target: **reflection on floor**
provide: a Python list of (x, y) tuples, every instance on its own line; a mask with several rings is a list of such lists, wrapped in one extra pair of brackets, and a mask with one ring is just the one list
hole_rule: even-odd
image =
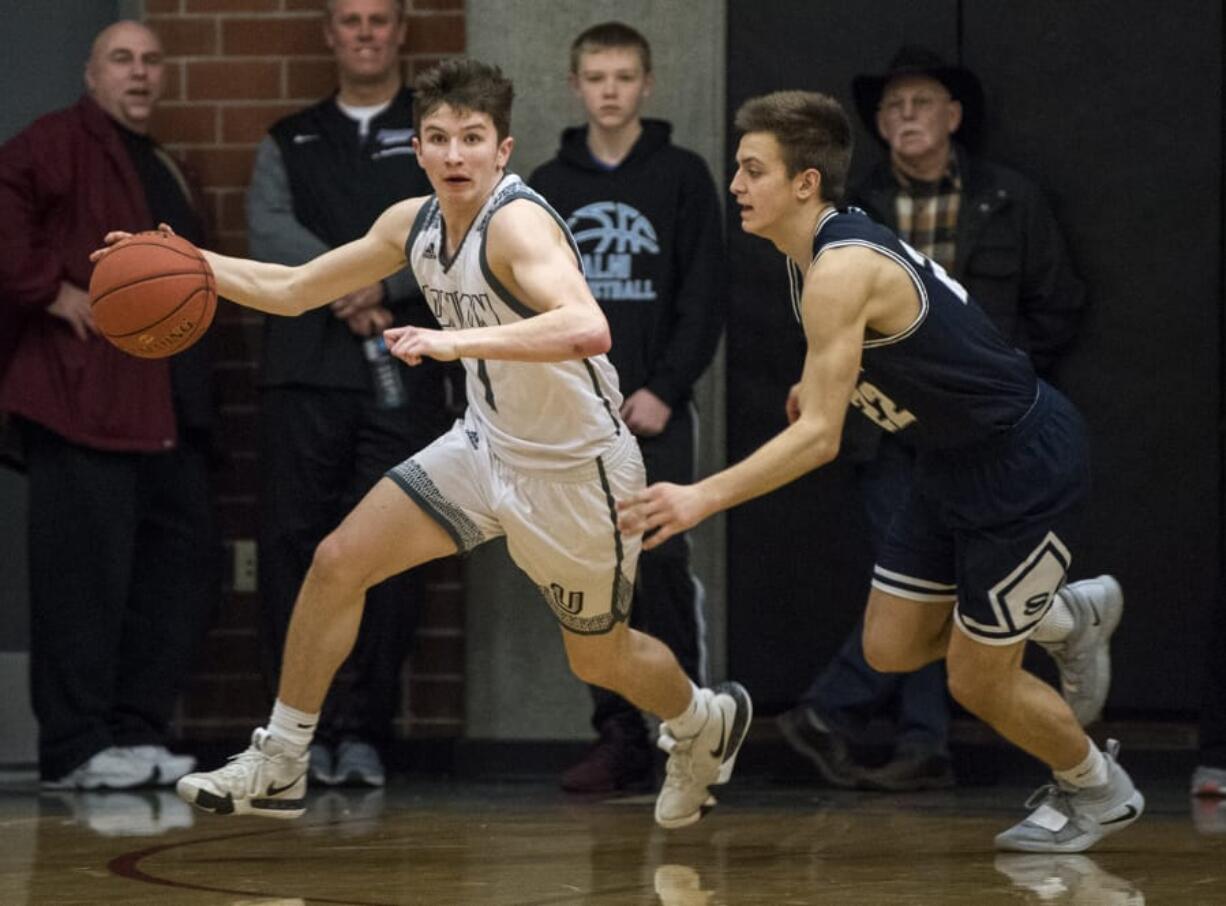
[(555, 790), (552, 778), (512, 783), (474, 783), (420, 778), (398, 779), (385, 790), (313, 792), (305, 819), (284, 823), (255, 818), (224, 819), (194, 813), (169, 792), (40, 794), (32, 778), (0, 779), (0, 903), (6, 904), (319, 904), (400, 904), (522, 906), (535, 904), (652, 904), (656, 906), (723, 906), (727, 904), (1130, 904), (1226, 904), (1226, 800), (1189, 800), (1185, 776), (1143, 784), (1150, 806), (1141, 822), (1085, 855), (995, 854), (991, 836), (1019, 818), (1029, 790), (1018, 786), (965, 786), (946, 792), (893, 795), (832, 791), (815, 785), (750, 776), (722, 790), (720, 806), (695, 827), (666, 833), (651, 824), (651, 796), (602, 801), (569, 798)]

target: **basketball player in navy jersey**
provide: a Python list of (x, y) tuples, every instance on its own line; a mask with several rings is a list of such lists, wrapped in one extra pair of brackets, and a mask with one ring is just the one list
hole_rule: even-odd
[[(627, 626), (640, 539), (619, 534), (613, 502), (643, 489), (644, 471), (639, 448), (618, 413), (622, 402), (615, 371), (607, 358), (609, 326), (584, 279), (576, 242), (558, 214), (506, 167), (514, 143), (509, 133), (512, 86), (497, 68), (469, 60), (447, 60), (416, 79), (414, 148), (435, 194), (396, 203), (381, 215), (366, 235), (295, 268), (206, 253), (222, 297), (275, 315), (299, 315), (410, 266), (442, 330), (405, 325), (384, 332), (392, 352), (412, 366), (427, 358), (461, 361), (467, 373), (467, 412), (451, 431), (386, 474), (318, 548), (297, 599), (287, 637), (278, 694), (268, 727), (254, 730), (251, 746), (217, 771), (189, 774), (176, 784), (180, 796), (206, 812), (294, 818), (305, 811), (307, 752), (329, 684), (355, 642), (367, 588), (407, 568), (505, 536), (512, 559), (540, 589), (559, 623), (571, 669), (582, 681), (610, 689), (663, 721), (660, 745), (670, 751), (667, 776), (656, 802), (656, 822), (669, 829), (693, 823), (714, 803), (708, 787), (728, 781), (751, 718), (750, 696), (735, 682), (701, 690), (690, 681), (664, 643)], [(128, 234), (110, 233), (110, 245)]]
[(863, 639), (866, 659), (880, 671), (911, 671), (944, 656), (953, 697), (1009, 740), (1047, 764), (1055, 775), (1030, 816), (995, 839), (1001, 849), (1046, 852), (1079, 852), (1137, 819), (1145, 801), (1116, 760), (1117, 743), (1100, 752), (1059, 693), (1021, 668), (1024, 645), (1037, 628), (1106, 645), (1106, 635), (1092, 632), (1092, 614), (1059, 606), (1056, 593), (1065, 581), (1071, 558), (1068, 540), (1090, 479), (1085, 428), (1072, 404), (1036, 376), (1026, 356), (1006, 343), (985, 314), (944, 271), (856, 209), (838, 211), (851, 154), (851, 130), (837, 101), (820, 94), (790, 90), (749, 100), (738, 111), (738, 168), (731, 184), (744, 231), (770, 240), (789, 260), (794, 308), (808, 341), (802, 374), (786, 400), (790, 426), (741, 462), (690, 486), (654, 484), (620, 507), (623, 532), (646, 532), (644, 548), (652, 548), (714, 513), (771, 491), (834, 459), (849, 405), (918, 449), (914, 489), (895, 516), (874, 570)]

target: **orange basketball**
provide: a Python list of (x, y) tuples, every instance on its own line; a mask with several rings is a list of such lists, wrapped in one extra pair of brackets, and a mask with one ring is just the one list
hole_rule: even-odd
[(162, 358), (181, 352), (199, 340), (212, 322), (216, 308), (216, 288), (211, 268), (195, 246), (178, 236), (168, 236), (158, 232), (144, 232), (121, 241), (96, 264), (90, 280), (89, 296), (95, 322), (104, 337), (124, 352), (143, 358)]

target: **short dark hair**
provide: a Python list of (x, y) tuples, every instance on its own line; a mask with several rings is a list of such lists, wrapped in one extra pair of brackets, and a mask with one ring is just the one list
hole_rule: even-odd
[(735, 126), (741, 133), (764, 132), (772, 134), (779, 143), (788, 175), (793, 176), (807, 169), (816, 169), (821, 175), (821, 192), (824, 200), (839, 203), (845, 192), (853, 145), (852, 131), (846, 114), (836, 99), (821, 93), (793, 90), (775, 92), (750, 99), (740, 106), (735, 117)]
[(488, 114), (493, 121), (499, 142), (510, 134), (510, 117), (514, 92), (511, 80), (503, 76), (499, 67), (468, 59), (447, 59), (418, 75), (414, 81), (414, 117), (416, 130), (420, 133), (422, 119), (441, 106), (446, 105), (456, 110)]
[(578, 73), (581, 56), (586, 53), (617, 48), (635, 48), (639, 53), (644, 73), (651, 73), (652, 67), (650, 44), (642, 34), (630, 26), (618, 21), (610, 21), (592, 26), (578, 35), (572, 43), (570, 51), (570, 70), (573, 75)]

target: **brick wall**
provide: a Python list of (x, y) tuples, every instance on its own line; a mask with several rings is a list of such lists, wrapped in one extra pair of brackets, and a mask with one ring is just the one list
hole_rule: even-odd
[[(144, 0), (144, 20), (161, 35), (167, 55), (166, 91), (155, 121), (154, 134), (174, 153), (189, 163), (203, 184), (213, 228), (213, 248), (229, 254), (245, 255), (244, 196), (256, 145), (274, 120), (334, 90), (335, 69), (321, 32), (323, 0)], [(255, 630), (258, 595), (228, 588), (220, 615), (208, 639), (176, 721), (179, 736), (193, 741), (239, 739), (266, 716), (270, 704), (257, 670), (259, 661)], [(261, 315), (223, 303), (213, 328), (218, 354), (216, 370), (228, 464), (217, 474), (217, 507), (228, 552), (233, 541), (255, 537), (257, 402), (255, 383)], [(400, 735), (459, 735), (463, 726), (463, 623), (460, 572), (454, 560), (430, 565), (422, 625), (404, 678), (405, 703), (398, 727)], [(409, 27), (404, 56), (406, 78), (443, 57), (462, 53), (465, 46), (463, 0), (408, 0)]]

